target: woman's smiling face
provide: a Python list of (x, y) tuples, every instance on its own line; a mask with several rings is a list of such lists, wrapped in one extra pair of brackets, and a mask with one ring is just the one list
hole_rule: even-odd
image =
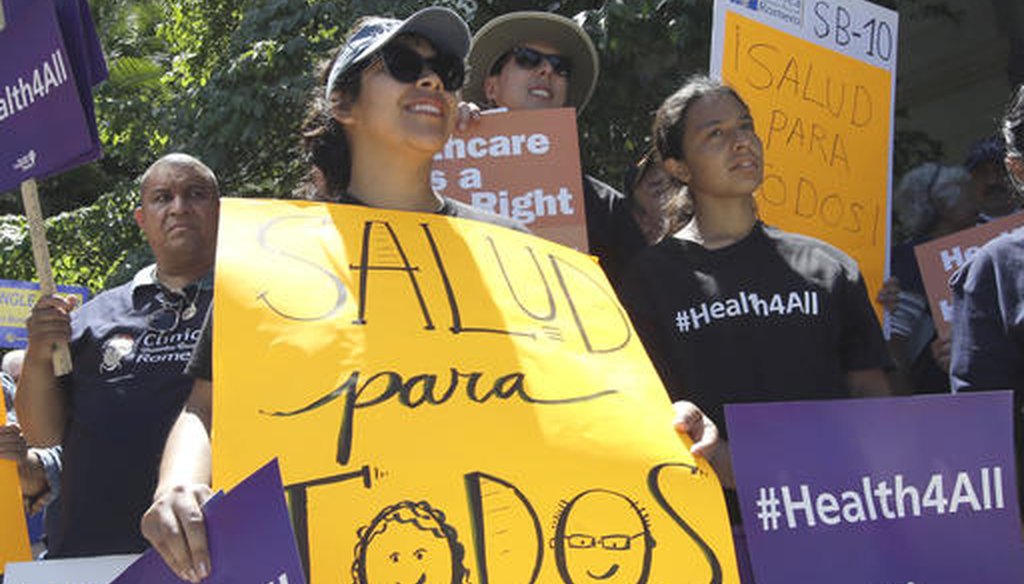
[[(357, 99), (346, 108), (335, 105), (335, 117), (345, 128), (354, 152), (370, 141), (395, 147), (400, 150), (409, 149), (423, 151), (431, 155), (442, 148), (453, 130), (457, 112), (455, 91), (446, 91), (439, 76), (430, 67), (424, 66), (418, 79), (408, 83), (395, 79), (378, 54), (362, 74), (360, 91)], [(427, 60), (438, 53), (430, 42), (419, 36), (402, 36), (390, 41), (414, 51)]]
[[(552, 65), (546, 59), (542, 59), (537, 67), (530, 69), (517, 64), (514, 57), (509, 56), (497, 74), (489, 76), (485, 81), (485, 92), (489, 100), (499, 107), (506, 107), (511, 110), (556, 108), (565, 106), (568, 96), (568, 77), (556, 74)], [(520, 46), (548, 55), (558, 55), (557, 51), (552, 45), (539, 41), (522, 43)]]

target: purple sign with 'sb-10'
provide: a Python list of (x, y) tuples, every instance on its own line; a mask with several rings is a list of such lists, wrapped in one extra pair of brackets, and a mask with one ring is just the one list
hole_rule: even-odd
[(1024, 553), (1018, 507), (1013, 443), (1012, 392), (984, 392), (967, 394), (828, 401), (727, 405), (726, 418), (745, 531), (757, 584), (828, 582), (834, 584), (998, 584), (1024, 581)]
[[(11, 190), (27, 179), (45, 177), (97, 158), (100, 153), (91, 111), (91, 92), (87, 83), (93, 81), (89, 72), (99, 69), (106, 75), (97, 46), (87, 55), (69, 54), (66, 41), (75, 43), (80, 51), (92, 47), (94, 43), (82, 42), (83, 34), (76, 34), (66, 39), (58, 18), (58, 7), (50, 0), (5, 2), (7, 24), (0, 34), (0, 124), (0, 192)], [(88, 16), (74, 0), (58, 0), (64, 3), (59, 7), (66, 18), (65, 28), (80, 33)], [(90, 77), (86, 82), (84, 99), (76, 82), (76, 74)], [(87, 65), (79, 65), (81, 72), (75, 68), (84, 58)]]

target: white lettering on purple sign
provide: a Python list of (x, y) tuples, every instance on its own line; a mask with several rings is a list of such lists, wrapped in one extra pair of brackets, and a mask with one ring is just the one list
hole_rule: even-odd
[(0, 87), (0, 122), (30, 107), (35, 101), (45, 98), (51, 91), (67, 82), (69, 78), (62, 51), (56, 50), (25, 76), (19, 76), (17, 80), (10, 84)]
[(755, 513), (763, 531), (777, 531), (782, 526), (795, 529), (900, 519), (907, 517), (920, 517), (925, 514), (946, 515), (968, 512), (989, 512), (1005, 509), (1003, 470), (1000, 466), (979, 468), (977, 472), (961, 471), (950, 477), (937, 473), (931, 475), (923, 488), (909, 483), (902, 474), (895, 474), (890, 480), (867, 476), (861, 477), (859, 488), (848, 489), (837, 493), (826, 490), (815, 491), (806, 483), (792, 489), (788, 486), (759, 487)]

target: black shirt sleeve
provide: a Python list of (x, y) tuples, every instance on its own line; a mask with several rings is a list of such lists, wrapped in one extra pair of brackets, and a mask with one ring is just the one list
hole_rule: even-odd
[(885, 341), (875, 312), (869, 299), (864, 279), (858, 270), (855, 275), (850, 275), (844, 279), (845, 288), (841, 296), (842, 302), (841, 310), (843, 327), (840, 343), (840, 358), (844, 372), (880, 368), (885, 369), (891, 366)]
[(613, 188), (589, 175), (584, 175), (583, 186), (587, 233), (590, 254), (598, 257), (603, 269), (616, 290), (620, 295), (628, 264), (636, 254), (647, 247), (643, 234), (633, 218), (624, 195)]
[(212, 300), (206, 314), (200, 335), (186, 368), (185, 373), (191, 377), (208, 381), (212, 381), (212, 325), (213, 303)]
[(637, 259), (625, 269), (618, 292), (621, 301), (646, 352), (672, 401), (683, 399), (684, 392), (680, 382), (672, 377), (667, 345), (661, 338), (661, 334), (655, 320), (654, 306), (656, 301), (652, 293), (659, 284), (649, 278), (653, 266), (656, 274), (658, 250), (652, 250), (639, 255)]

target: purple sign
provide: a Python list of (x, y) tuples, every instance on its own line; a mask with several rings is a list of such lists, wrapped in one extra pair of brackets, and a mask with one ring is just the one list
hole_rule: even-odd
[[(238, 582), (257, 584), (306, 584), (305, 574), (301, 564), (290, 519), (285, 501), (278, 463), (275, 459), (251, 475), (225, 495), (218, 494), (204, 506), (212, 568), (210, 575), (203, 584), (225, 584)], [(110, 584), (177, 584), (181, 582), (167, 566), (155, 550), (149, 549)]]
[[(106, 72), (88, 11), (83, 12), (78, 0), (59, 0), (63, 21), (59, 21), (53, 0), (6, 0), (7, 26), (0, 34), (0, 133), (4, 138), (0, 143), (0, 192), (15, 188), (25, 180), (53, 175), (63, 170), (97, 158), (100, 152), (92, 110), (91, 83), (102, 79)], [(69, 52), (68, 46), (79, 52)], [(84, 78), (76, 82), (76, 75)]]
[(852, 400), (731, 405), (725, 409), (742, 516), (757, 584), (828, 582), (835, 584), (943, 584), (1024, 582), (1024, 554), (1018, 510), (1013, 443), (1011, 391)]
[[(76, 82), (79, 97), (93, 144), (90, 149), (58, 170), (54, 174), (97, 159), (102, 155), (95, 115), (92, 88), (108, 77), (108, 70), (87, 0), (54, 0), (57, 12), (57, 16)], [(12, 0), (23, 2), (32, 0)]]

